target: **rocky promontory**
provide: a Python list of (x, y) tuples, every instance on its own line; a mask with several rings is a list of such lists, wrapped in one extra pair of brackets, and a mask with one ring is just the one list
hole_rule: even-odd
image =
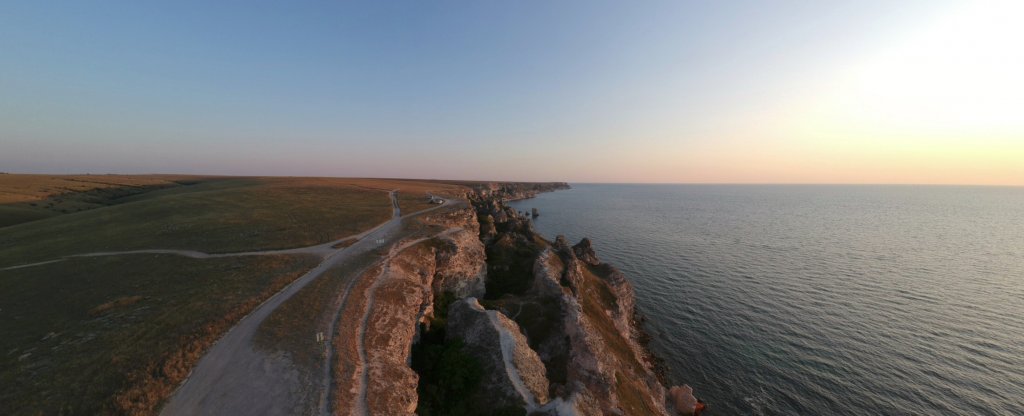
[(418, 414), (583, 415), (690, 415), (693, 410), (689, 387), (666, 389), (656, 376), (654, 359), (643, 344), (632, 285), (618, 269), (599, 260), (588, 238), (572, 245), (562, 236), (550, 242), (535, 232), (529, 216), (509, 208), (505, 202), (568, 186), (564, 184), (485, 184), (474, 186), (470, 199), (479, 227), (478, 243), (485, 255), (472, 257), (485, 263), (484, 290), (453, 290), (445, 289), (478, 285), (478, 278), (463, 284), (434, 285), (433, 304), (423, 322), (422, 336), (413, 349), (412, 365), (420, 377)]
[(480, 200), (487, 199), (502, 202), (531, 198), (540, 193), (569, 189), (570, 187), (567, 183), (563, 182), (468, 182), (460, 184), (468, 187), (471, 191), (470, 197)]

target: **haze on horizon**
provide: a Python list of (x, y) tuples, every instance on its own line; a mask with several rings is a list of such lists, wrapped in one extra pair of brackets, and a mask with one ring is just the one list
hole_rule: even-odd
[(174, 173), (435, 178), (595, 182), (1024, 184), (1024, 25), (1024, 3), (1013, 1), (658, 2), (262, 2), (65, 2), (59, 5), (18, 0), (6, 3), (0, 18), (0, 171), (34, 173)]

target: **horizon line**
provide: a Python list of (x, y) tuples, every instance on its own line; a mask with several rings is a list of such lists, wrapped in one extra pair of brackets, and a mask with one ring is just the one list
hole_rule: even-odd
[(547, 181), (503, 180), (475, 179), (454, 179), (374, 176), (343, 176), (321, 175), (260, 175), (226, 174), (174, 173), (159, 172), (139, 173), (51, 173), (17, 172), (0, 171), (0, 175), (8, 174), (13, 175), (70, 176), (183, 176), (237, 178), (278, 177), (283, 178), (325, 178), (348, 179), (377, 179), (400, 180), (464, 182), (507, 182), (530, 183), (559, 183), (593, 185), (703, 185), (750, 186), (754, 185), (769, 186), (925, 186), (948, 187), (962, 186), (967, 187), (989, 187), (1022, 188), (1024, 184), (989, 184), (967, 183), (918, 183), (896, 182), (885, 183), (871, 182), (701, 182), (620, 182), (551, 180)]

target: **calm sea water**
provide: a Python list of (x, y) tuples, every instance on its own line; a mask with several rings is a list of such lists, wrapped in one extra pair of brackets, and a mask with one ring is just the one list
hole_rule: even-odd
[(674, 384), (689, 383), (709, 405), (709, 415), (1024, 415), (1024, 188), (871, 186), (583, 185), (512, 204), (521, 210), (538, 207), (537, 230), (550, 238), (562, 233), (573, 241), (590, 236), (601, 258), (620, 267), (634, 282), (640, 307), (654, 336), (653, 349), (666, 359)]

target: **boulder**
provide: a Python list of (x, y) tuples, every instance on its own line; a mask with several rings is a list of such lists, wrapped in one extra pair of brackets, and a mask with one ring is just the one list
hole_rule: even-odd
[(672, 386), (667, 395), (668, 408), (675, 411), (676, 415), (685, 416), (693, 415), (696, 407), (697, 401), (696, 397), (693, 394), (692, 388), (687, 385), (681, 386)]
[(601, 263), (593, 249), (591, 241), (589, 238), (583, 238), (579, 243), (572, 247), (572, 249), (578, 259), (590, 265), (597, 265)]

